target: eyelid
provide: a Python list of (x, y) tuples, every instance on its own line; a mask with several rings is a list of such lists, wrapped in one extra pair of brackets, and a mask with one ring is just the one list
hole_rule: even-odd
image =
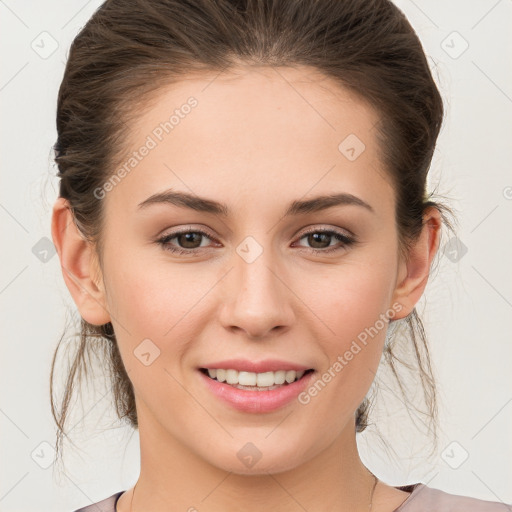
[(190, 233), (198, 233), (208, 238), (213, 242), (218, 242), (217, 238), (210, 234), (208, 230), (201, 228), (196, 228), (189, 225), (188, 227), (178, 228), (174, 231), (156, 237), (155, 243), (160, 245), (162, 249), (171, 253), (193, 257), (200, 254), (199, 249), (206, 250), (210, 250), (212, 247), (201, 247), (193, 249), (186, 249), (178, 247), (178, 246), (170, 248), (170, 241), (180, 235)]
[(206, 228), (202, 227), (198, 227), (191, 225), (185, 225), (170, 229), (172, 231), (166, 232), (168, 230), (163, 230), (163, 232), (155, 237), (156, 240), (173, 236), (176, 236), (183, 233), (192, 232), (197, 233), (195, 232), (201, 233), (205, 235), (209, 238), (213, 240), (217, 240), (216, 236), (212, 232)]
[(299, 232), (298, 236), (301, 238), (306, 235), (312, 233), (325, 231), (323, 232), (334, 232), (342, 234), (348, 238), (356, 239), (356, 235), (352, 232), (346, 228), (336, 227), (328, 225), (321, 226), (317, 224), (313, 224), (310, 228), (303, 228), (306, 230)]
[[(298, 247), (310, 253), (315, 254), (326, 255), (339, 252), (357, 244), (359, 239), (349, 230), (337, 227), (330, 227), (325, 226), (311, 225), (294, 238), (296, 244), (305, 237), (313, 233), (328, 233), (333, 237), (338, 240), (338, 245), (322, 249), (309, 248), (299, 245)], [(206, 250), (212, 249), (208, 246), (189, 249), (171, 246), (170, 241), (180, 235), (190, 233), (198, 233), (213, 241), (218, 243), (217, 238), (211, 235), (207, 229), (199, 228), (189, 225), (188, 227), (178, 228), (174, 231), (160, 236), (156, 241), (163, 249), (172, 253), (179, 254), (192, 257), (200, 254), (199, 249)]]
[[(299, 239), (310, 233), (322, 232), (336, 232), (346, 236), (346, 237), (355, 239), (356, 235), (346, 228), (335, 227), (326, 225), (322, 226), (317, 224), (313, 224), (308, 227), (304, 228), (304, 231), (300, 231), (293, 237)], [(165, 234), (157, 235), (156, 239), (168, 238), (173, 235), (176, 236), (188, 232), (197, 232), (205, 235), (213, 241), (218, 241), (217, 237), (210, 232), (207, 228), (199, 227), (199, 228), (192, 225), (179, 227), (174, 231)]]

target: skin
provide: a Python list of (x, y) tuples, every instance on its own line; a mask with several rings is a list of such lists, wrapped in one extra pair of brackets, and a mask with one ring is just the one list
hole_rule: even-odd
[[(405, 262), (399, 255), (393, 187), (383, 168), (373, 128), (379, 115), (359, 98), (309, 68), (239, 68), (234, 72), (197, 76), (159, 91), (156, 99), (130, 128), (128, 142), (132, 152), (141, 146), (155, 127), (192, 95), (199, 103), (134, 169), (101, 200), (105, 210), (103, 266), (98, 263), (94, 246), (80, 237), (64, 199), (58, 198), (53, 209), (52, 234), (61, 262), (64, 279), (83, 318), (96, 326), (112, 321), (122, 357), (135, 391), (140, 436), (141, 466), (132, 511), (188, 510), (192, 507), (205, 512), (280, 510), (285, 511), (367, 511), (374, 479), (360, 459), (356, 445), (355, 412), (368, 391), (378, 368), (387, 329), (383, 328), (306, 406), (297, 401), (270, 413), (248, 413), (235, 410), (212, 395), (201, 380), (196, 368), (214, 360), (241, 357), (253, 360), (279, 358), (313, 367), (319, 376), (347, 351), (355, 338), (395, 304), (402, 308), (393, 319), (406, 317), (422, 295), (439, 242), (441, 219), (436, 208), (426, 210), (423, 230)], [(151, 195), (171, 188), (225, 203), (233, 213), (227, 218), (162, 203), (140, 210), (136, 206)], [(345, 205), (283, 219), (288, 203), (337, 192), (351, 193), (372, 205), (374, 213), (356, 205)], [(196, 251), (197, 257), (171, 254), (155, 241), (158, 236), (189, 227), (204, 229), (213, 236), (193, 239), (173, 238), (171, 245)], [(372, 512), (392, 512), (410, 495), (380, 481), (375, 489)], [(345, 247), (333, 237), (317, 241), (303, 234), (307, 227), (353, 233), (359, 243)], [(367, 148), (352, 162), (337, 149), (348, 134), (356, 134)], [(159, 347), (160, 355), (147, 367), (132, 353), (146, 337)], [(261, 246), (263, 253), (249, 264), (235, 250), (248, 235)], [(254, 443), (263, 457), (250, 469), (236, 455), (247, 442)], [(133, 488), (122, 494), (116, 510), (129, 512)], [(327, 254), (320, 252), (337, 245), (340, 250)]]

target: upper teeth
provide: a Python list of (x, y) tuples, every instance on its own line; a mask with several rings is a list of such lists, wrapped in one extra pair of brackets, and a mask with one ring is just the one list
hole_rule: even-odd
[(296, 371), (292, 370), (286, 371), (282, 370), (274, 372), (256, 373), (251, 372), (239, 371), (232, 369), (208, 369), (208, 373), (211, 378), (215, 378), (220, 382), (225, 382), (236, 385), (248, 386), (271, 387), (269, 386), (284, 384), (284, 382), (291, 383), (299, 379), (304, 375), (305, 371)]

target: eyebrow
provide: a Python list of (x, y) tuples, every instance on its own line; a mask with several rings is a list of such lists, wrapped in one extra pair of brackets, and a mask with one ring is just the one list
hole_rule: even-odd
[[(143, 209), (155, 204), (167, 204), (225, 217), (230, 215), (229, 207), (225, 204), (212, 200), (188, 193), (171, 190), (166, 191), (154, 194), (138, 204), (138, 209)], [(339, 193), (335, 194), (319, 196), (310, 199), (301, 201), (297, 200), (293, 201), (288, 207), (283, 217), (317, 212), (337, 206), (351, 205), (360, 206), (375, 214), (375, 210), (366, 202), (358, 197), (348, 193)]]

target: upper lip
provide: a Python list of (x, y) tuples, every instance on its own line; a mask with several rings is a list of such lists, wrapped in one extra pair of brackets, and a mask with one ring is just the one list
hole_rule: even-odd
[(268, 359), (260, 361), (253, 361), (242, 359), (228, 359), (230, 360), (217, 361), (206, 364), (200, 368), (213, 369), (233, 369), (239, 371), (243, 371), (256, 373), (275, 372), (281, 370), (286, 370), (305, 371), (312, 368), (300, 364), (282, 360), (272, 359)]

